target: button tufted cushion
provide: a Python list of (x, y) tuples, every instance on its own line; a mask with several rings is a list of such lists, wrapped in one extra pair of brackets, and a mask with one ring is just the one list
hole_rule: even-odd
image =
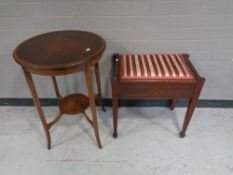
[(193, 79), (194, 77), (191, 70), (186, 62), (184, 57), (180, 54), (122, 54), (120, 57), (120, 78), (123, 79), (138, 79), (142, 80), (144, 79), (148, 80), (163, 79)]

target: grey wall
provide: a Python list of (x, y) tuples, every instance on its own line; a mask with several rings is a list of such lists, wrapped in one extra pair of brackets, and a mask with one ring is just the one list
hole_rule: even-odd
[[(87, 30), (98, 33), (106, 39), (107, 43), (107, 49), (101, 61), (102, 84), (104, 93), (104, 97), (111, 97), (110, 74), (110, 57), (112, 53), (117, 52), (186, 52), (190, 54), (193, 63), (201, 74), (206, 77), (207, 81), (201, 96), (202, 99), (233, 99), (233, 0), (121, 0), (13, 0), (0, 0), (0, 97), (10, 98), (11, 97), (31, 97), (22, 74), (20, 67), (16, 64), (12, 58), (12, 51), (20, 42), (34, 35), (55, 30), (73, 29)], [(78, 91), (85, 92), (85, 83), (83, 80), (83, 74), (77, 74), (66, 77), (59, 77), (59, 83), (61, 90), (64, 94)], [(36, 76), (35, 81), (41, 97), (53, 97), (54, 95), (51, 82), (49, 78)]]

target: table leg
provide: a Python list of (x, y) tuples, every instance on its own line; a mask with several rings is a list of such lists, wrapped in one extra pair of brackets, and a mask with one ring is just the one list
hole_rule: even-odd
[(56, 79), (56, 77), (54, 76), (52, 76), (52, 80), (56, 95), (57, 99), (57, 102), (61, 113), (61, 102), (62, 96), (60, 94)]
[(99, 148), (103, 148), (102, 147), (99, 135), (98, 123), (97, 119), (96, 110), (95, 99), (94, 95), (93, 88), (92, 76), (90, 68), (87, 66), (85, 69), (85, 75), (86, 81), (88, 92), (89, 97), (90, 101), (90, 105), (92, 114), (93, 128), (94, 126), (95, 135), (98, 145)]
[(51, 147), (51, 138), (49, 130), (49, 128), (46, 121), (45, 116), (42, 109), (38, 96), (36, 90), (31, 74), (32, 73), (30, 73), (23, 69), (25, 77), (26, 80), (30, 90), (33, 97), (34, 105), (35, 103), (40, 118), (44, 129), (47, 137), (47, 148), (50, 149)]
[(102, 107), (102, 110), (105, 112), (106, 111), (104, 107), (102, 96), (101, 84), (100, 79), (100, 77), (99, 64), (98, 62), (95, 66), (95, 71), (96, 81), (98, 93), (98, 99), (99, 103)]

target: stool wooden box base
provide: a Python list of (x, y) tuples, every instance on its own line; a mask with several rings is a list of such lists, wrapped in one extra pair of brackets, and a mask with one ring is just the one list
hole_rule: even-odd
[[(177, 99), (189, 99), (189, 102), (185, 116), (182, 129), (180, 133), (180, 137), (184, 137), (187, 128), (190, 121), (195, 108), (196, 107), (201, 90), (205, 81), (205, 78), (201, 77), (190, 62), (188, 54), (179, 54), (180, 58), (184, 59), (184, 63), (180, 62), (176, 62), (174, 54), (158, 56), (158, 62), (156, 62), (157, 55), (128, 55), (127, 59), (127, 55), (119, 54), (115, 54), (112, 56), (113, 66), (113, 75), (111, 80), (112, 86), (112, 96), (113, 118), (113, 127), (114, 125), (113, 137), (116, 138), (117, 136), (118, 109), (119, 105), (119, 99), (156, 99), (154, 98), (163, 99), (171, 99), (171, 103), (170, 105), (171, 109), (174, 109)], [(190, 78), (183, 78), (185, 72), (182, 68), (182, 64), (186, 64), (186, 71), (190, 73)], [(125, 62), (122, 60), (125, 55)], [(141, 68), (143, 70), (136, 70)], [(132, 72), (129, 71), (130, 67)], [(132, 58), (130, 61), (130, 56)], [(141, 75), (144, 74), (144, 77)]]

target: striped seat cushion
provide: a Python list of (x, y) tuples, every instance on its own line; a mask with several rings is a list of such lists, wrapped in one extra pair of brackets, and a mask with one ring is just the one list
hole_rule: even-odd
[(194, 77), (184, 57), (180, 54), (123, 54), (121, 55), (120, 56), (120, 78), (123, 79), (138, 79), (142, 80), (144, 79), (148, 80), (163, 79), (193, 79)]

